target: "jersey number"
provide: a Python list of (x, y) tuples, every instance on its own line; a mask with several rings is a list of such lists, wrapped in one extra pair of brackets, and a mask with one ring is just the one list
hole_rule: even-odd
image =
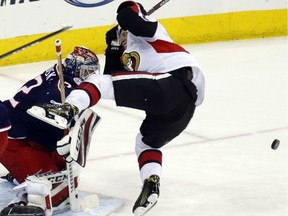
[[(24, 94), (28, 94), (32, 89), (41, 85), (43, 81), (41, 77), (41, 76), (36, 77), (35, 79), (32, 79), (36, 81), (36, 84), (30, 85), (32, 86), (25, 85), (21, 88), (18, 90), (16, 96), (19, 92), (23, 92)], [(10, 102), (14, 109), (19, 103), (19, 100), (18, 102), (14, 97), (8, 100), (10, 101)]]

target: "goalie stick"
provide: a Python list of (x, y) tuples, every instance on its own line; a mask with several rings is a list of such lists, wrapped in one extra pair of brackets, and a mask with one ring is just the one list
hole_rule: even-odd
[(49, 34), (48, 34), (33, 41), (23, 45), (10, 51), (5, 53), (1, 55), (0, 56), (0, 60), (11, 55), (16, 54), (16, 53), (21, 51), (31, 46), (33, 46), (53, 36), (63, 32), (73, 27), (71, 26), (66, 26), (62, 28)]
[[(88, 208), (96, 208), (99, 204), (98, 200), (98, 196), (95, 194), (88, 195), (82, 198), (78, 198), (78, 189), (75, 185), (73, 180), (75, 170), (72, 168), (80, 168), (77, 164), (85, 168), (87, 156), (89, 151), (90, 143), (93, 133), (101, 118), (93, 111), (90, 109), (86, 109), (80, 113), (79, 117), (69, 132), (69, 134), (65, 136), (59, 141), (57, 143), (57, 152), (65, 157), (67, 154), (66, 160), (68, 184), (70, 203), (70, 209), (75, 212), (83, 211)], [(73, 166), (77, 165), (78, 167)]]
[[(66, 161), (67, 177), (69, 191), (70, 205), (70, 209), (73, 211), (77, 212), (81, 210), (80, 205), (80, 203), (78, 199), (78, 190), (75, 186), (74, 177), (73, 167), (72, 165), (73, 161), (71, 159), (71, 162), (67, 162), (67, 158)], [(61, 92), (60, 90), (61, 98), (61, 103), (64, 104), (65, 100), (65, 96), (64, 87), (65, 89), (64, 82), (63, 74), (62, 61), (62, 49), (61, 44), (62, 44), (60, 39), (57, 39), (55, 42), (56, 53), (57, 57), (58, 73), (59, 77), (60, 85)]]
[(62, 49), (61, 45), (62, 43), (60, 39), (57, 39), (55, 42), (55, 46), (56, 50), (57, 60), (58, 72), (60, 84), (61, 94), (61, 103), (64, 104), (65, 100), (65, 92), (64, 79), (63, 75), (62, 60)]
[[(83, 199), (79, 199), (78, 194), (78, 189), (75, 185), (74, 178), (73, 163), (74, 165), (75, 161), (71, 159), (70, 160), (66, 158), (67, 178), (68, 184), (69, 193), (70, 205), (70, 209), (75, 212), (83, 211), (84, 210), (88, 208), (94, 208), (98, 206), (98, 197), (96, 194), (87, 196), (82, 198)], [(61, 45), (62, 43), (60, 39), (55, 40), (55, 44), (57, 59), (58, 70), (60, 83), (61, 95), (61, 103), (63, 104), (65, 101), (65, 93), (64, 78), (62, 64), (62, 49)], [(80, 147), (85, 148), (81, 151), (84, 152), (85, 149), (85, 157), (84, 159), (86, 163), (86, 157), (89, 150), (89, 146), (85, 146), (86, 148), (83, 147), (83, 143), (82, 141)], [(80, 153), (79, 146), (72, 146), (70, 146), (75, 148), (75, 150), (73, 150), (74, 155), (73, 153), (74, 158), (78, 159), (78, 155), (75, 155), (74, 151), (78, 150), (77, 153), (80, 154)], [(93, 130), (94, 130), (96, 125), (95, 123)], [(85, 167), (85, 163), (81, 161), (84, 165)], [(87, 145), (90, 144), (90, 139), (89, 142)], [(79, 137), (78, 133), (76, 136)], [(98, 116), (95, 113), (96, 117), (95, 118)], [(98, 118), (96, 124), (99, 120)], [(67, 157), (71, 157), (70, 155)], [(80, 130), (76, 131), (79, 132)], [(75, 126), (77, 125), (76, 123)], [(81, 136), (80, 139), (82, 138)]]
[[(68, 158), (66, 158), (68, 185), (70, 201), (70, 209), (75, 212), (83, 211), (90, 208), (96, 208), (99, 204), (98, 196), (95, 194), (88, 195), (82, 198), (78, 198), (78, 189), (75, 185), (73, 179), (74, 179), (75, 165), (79, 167), (76, 169), (81, 168), (77, 164), (85, 168), (87, 155), (89, 151), (90, 143), (93, 133), (101, 118), (93, 111), (90, 109), (85, 109), (80, 115), (75, 124), (71, 129), (68, 135), (62, 138), (57, 144), (57, 151), (60, 155), (64, 155), (68, 153)], [(68, 145), (68, 149), (66, 148)]]

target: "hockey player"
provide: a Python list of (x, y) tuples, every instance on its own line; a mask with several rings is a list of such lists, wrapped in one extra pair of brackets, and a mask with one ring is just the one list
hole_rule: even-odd
[[(59, 104), (61, 101), (58, 71), (57, 63), (38, 76), (25, 83), (12, 98), (3, 102), (0, 107), (7, 109), (6, 113), (0, 112), (2, 124), (2, 114), (11, 121), (12, 126), (9, 132), (9, 137), (8, 144), (4, 143), (1, 135), (1, 147), (0, 162), (9, 172), (9, 181), (13, 175), (14, 182), (21, 184), (15, 189), (18, 191), (17, 197), (0, 213), (1, 216), (12, 214), (39, 215), (43, 214), (50, 215), (53, 211), (52, 207), (56, 210), (62, 210), (69, 207), (69, 197), (67, 184), (66, 163), (65, 159), (56, 151), (57, 143), (62, 137), (68, 133), (68, 130), (59, 129), (35, 118), (25, 112), (32, 106), (41, 103), (48, 103)], [(93, 73), (98, 73), (100, 69), (99, 61), (95, 53), (88, 49), (83, 47), (75, 47), (73, 51), (64, 59), (63, 68), (66, 96), (75, 88), (81, 88), (86, 78)], [(53, 188), (52, 195), (50, 190), (44, 190), (41, 184), (47, 185), (48, 189), (52, 183)], [(3, 121), (3, 127), (9, 128), (8, 123)], [(29, 204), (29, 208), (22, 207)]]
[[(106, 41), (108, 45), (106, 51), (106, 62), (104, 75), (90, 75), (86, 81), (87, 85), (72, 91), (66, 99), (66, 104), (61, 107), (46, 105), (42, 105), (51, 118), (61, 116), (69, 121), (73, 115), (76, 106), (78, 112), (97, 103), (100, 98), (115, 100), (117, 105), (145, 111), (146, 116), (142, 123), (139, 133), (136, 137), (136, 144), (135, 149), (138, 161), (141, 179), (143, 183), (142, 190), (132, 209), (133, 213), (138, 216), (143, 215), (155, 205), (159, 197), (160, 179), (162, 175), (162, 155), (161, 148), (175, 138), (186, 128), (193, 116), (196, 107), (203, 102), (205, 81), (200, 66), (188, 51), (173, 42), (164, 28), (158, 21), (148, 15), (142, 5), (133, 1), (125, 1), (118, 6), (117, 13), (118, 25), (106, 33)], [(45, 121), (47, 116), (40, 117)]]

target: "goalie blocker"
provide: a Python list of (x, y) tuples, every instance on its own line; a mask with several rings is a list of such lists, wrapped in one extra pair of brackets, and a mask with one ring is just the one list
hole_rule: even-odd
[[(101, 119), (95, 112), (90, 109), (86, 109), (78, 115), (78, 118), (75, 122), (75, 118), (69, 126), (71, 127), (69, 134), (63, 137), (57, 144), (57, 152), (61, 155), (65, 157), (67, 162), (71, 162), (73, 160), (83, 167), (85, 166), (86, 162), (86, 158), (88, 153), (93, 132)], [(68, 127), (67, 122), (65, 118), (58, 115), (48, 117), (44, 108), (38, 106), (34, 106), (26, 111), (27, 113), (45, 122), (61, 129), (64, 129)]]

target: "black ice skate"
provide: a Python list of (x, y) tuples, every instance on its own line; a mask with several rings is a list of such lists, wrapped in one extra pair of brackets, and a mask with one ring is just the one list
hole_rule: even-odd
[(11, 173), (6, 174), (5, 176), (1, 176), (0, 178), (3, 179), (7, 180), (9, 182), (13, 182), (15, 178), (13, 177)]
[(20, 201), (21, 202), (11, 204), (6, 207), (1, 211), (0, 216), (45, 216), (45, 213), (43, 209), (37, 206), (26, 206), (28, 205), (24, 202)]
[(67, 128), (69, 123), (73, 120), (73, 117), (79, 113), (79, 111), (77, 107), (71, 104), (65, 103), (63, 104), (43, 104), (39, 106), (34, 106), (27, 110), (28, 113), (33, 116), (41, 120), (61, 129), (63, 129)]
[(151, 175), (149, 178), (144, 181), (144, 184), (141, 192), (139, 196), (134, 205), (133, 210), (132, 210), (135, 216), (142, 216), (144, 215), (156, 204), (160, 193), (159, 188), (160, 184), (160, 180), (159, 176), (155, 175)]

